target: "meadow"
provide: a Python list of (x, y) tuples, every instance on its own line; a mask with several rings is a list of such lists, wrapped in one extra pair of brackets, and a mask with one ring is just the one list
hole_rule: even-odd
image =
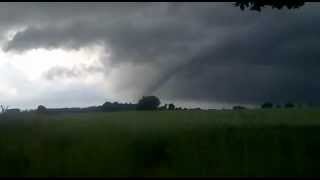
[(0, 115), (0, 176), (309, 176), (320, 175), (320, 108), (293, 108), (291, 109), (266, 109), (227, 111), (149, 111), (79, 113), (51, 115), (32, 113), (4, 114)]

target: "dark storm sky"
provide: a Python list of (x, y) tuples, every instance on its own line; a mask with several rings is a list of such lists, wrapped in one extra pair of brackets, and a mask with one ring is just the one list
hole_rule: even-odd
[[(0, 29), (3, 52), (20, 53), (41, 48), (50, 50), (55, 49), (62, 49), (68, 51), (75, 50), (96, 45), (101, 47), (112, 56), (107, 60), (103, 57), (99, 59), (105, 67), (101, 69), (93, 67), (67, 70), (60, 68), (51, 69), (42, 77), (49, 81), (54, 77), (66, 78), (77, 75), (83, 71), (90, 73), (97, 71), (106, 71), (104, 76), (108, 76), (110, 69), (118, 68), (125, 64), (130, 64), (134, 67), (145, 67), (139, 71), (121, 71), (121, 77), (112, 77), (117, 82), (114, 88), (124, 93), (129, 92), (135, 94), (129, 97), (135, 100), (144, 95), (156, 95), (163, 99), (174, 102), (185, 101), (197, 103), (260, 104), (265, 101), (270, 101), (280, 103), (288, 101), (301, 102), (320, 102), (320, 45), (320, 3), (308, 3), (299, 9), (289, 10), (285, 9), (279, 10), (267, 8), (260, 12), (252, 11), (241, 11), (239, 7), (234, 7), (232, 3), (25, 3), (1, 3), (0, 10)], [(10, 39), (6, 39), (4, 35), (8, 30), (20, 27), (25, 27)], [(64, 92), (56, 96), (64, 99)], [(113, 93), (105, 96), (112, 97)]]

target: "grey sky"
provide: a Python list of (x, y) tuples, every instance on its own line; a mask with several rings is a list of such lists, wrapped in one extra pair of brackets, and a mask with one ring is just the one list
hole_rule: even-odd
[[(34, 80), (27, 84), (24, 91), (30, 91), (43, 82), (43, 89), (36, 95), (29, 96), (19, 95), (14, 99), (6, 98), (5, 102), (18, 105), (21, 98), (26, 107), (44, 104), (55, 106), (68, 106), (69, 101), (72, 106), (99, 103), (108, 100), (128, 101), (133, 102), (143, 95), (157, 95), (166, 102), (176, 102), (182, 104), (192, 103), (196, 105), (206, 104), (216, 107), (228, 104), (260, 104), (265, 101), (270, 101), (282, 103), (287, 101), (306, 102), (320, 102), (319, 49), (320, 3), (308, 3), (299, 9), (289, 10), (275, 10), (268, 7), (261, 12), (242, 11), (231, 3), (223, 3), (0, 3), (0, 30), (3, 53), (18, 54), (22, 55), (30, 51), (40, 49), (48, 51), (61, 50), (68, 52), (76, 52), (98, 46), (100, 51), (85, 51), (95, 53), (98, 60), (83, 66), (85, 59), (80, 62), (75, 61), (72, 65), (65, 67), (61, 64), (53, 64), (42, 73), (40, 80)], [(92, 80), (96, 76), (102, 79), (90, 84), (80, 83), (89, 76)], [(19, 90), (21, 84), (13, 83), (9, 86)], [(59, 79), (66, 80), (70, 83), (59, 83)], [(12, 37), (8, 38), (7, 33), (14, 31)], [(55, 61), (53, 57), (42, 61)], [(13, 81), (19, 81), (17, 77), (11, 77)], [(72, 81), (79, 78), (76, 83)]]

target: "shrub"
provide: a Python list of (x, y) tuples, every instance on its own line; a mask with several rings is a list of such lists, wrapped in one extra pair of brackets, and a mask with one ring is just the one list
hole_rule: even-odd
[(41, 105), (39, 105), (37, 109), (37, 112), (40, 113), (46, 113), (47, 112), (47, 108), (45, 106)]
[(235, 106), (234, 105), (233, 110), (240, 110), (247, 109), (245, 107), (241, 106)]
[(260, 106), (262, 107), (260, 108), (272, 108), (273, 106), (274, 105), (270, 102), (266, 102)]
[(285, 107), (288, 108), (293, 108), (294, 106), (294, 104), (290, 102), (289, 102), (285, 104)]
[(169, 104), (169, 110), (175, 110), (175, 105), (173, 104)]
[(144, 96), (143, 98), (139, 100), (137, 107), (137, 110), (156, 110), (160, 104), (160, 99), (155, 96)]

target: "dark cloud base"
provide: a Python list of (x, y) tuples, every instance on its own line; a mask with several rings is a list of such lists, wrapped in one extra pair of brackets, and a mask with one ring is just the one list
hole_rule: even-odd
[[(83, 13), (68, 13), (68, 8), (74, 8), (74, 4), (68, 4), (61, 11), (65, 19), (53, 11), (43, 12), (46, 8), (36, 4), (29, 8), (36, 11), (27, 13), (25, 18), (32, 17), (26, 29), (18, 33), (2, 48), (6, 51), (24, 51), (35, 48), (44, 48), (51, 49), (55, 48), (74, 49), (99, 44), (111, 52), (111, 61), (116, 64), (131, 63), (138, 66), (142, 64), (159, 71), (157, 78), (150, 80), (148, 74), (137, 76), (127, 75), (127, 79), (133, 82), (145, 79), (149, 83), (142, 87), (132, 87), (132, 83), (126, 88), (138, 89), (143, 94), (156, 94), (173, 99), (182, 100), (256, 104), (266, 101), (281, 102), (291, 101), (304, 102), (320, 102), (320, 80), (319, 71), (320, 64), (319, 41), (320, 21), (319, 4), (306, 4), (298, 10), (274, 10), (266, 8), (263, 12), (242, 11), (231, 3), (152, 3), (138, 4), (120, 5), (102, 4), (98, 6), (85, 4), (75, 6), (79, 8), (88, 7)], [(32, 22), (42, 22), (41, 14), (46, 14), (45, 19), (57, 23), (34, 26)], [(63, 5), (58, 3), (49, 7), (57, 8)], [(119, 11), (102, 11), (113, 7)], [(74, 73), (60, 70), (62, 74)], [(69, 19), (74, 20), (70, 24)]]

